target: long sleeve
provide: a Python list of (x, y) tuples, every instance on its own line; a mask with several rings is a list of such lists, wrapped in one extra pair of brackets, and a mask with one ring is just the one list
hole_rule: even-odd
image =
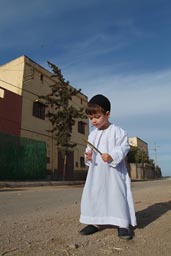
[(113, 160), (109, 165), (113, 167), (116, 167), (120, 162), (124, 160), (126, 156), (130, 149), (130, 146), (129, 146), (127, 133), (123, 130), (121, 128), (117, 127), (116, 134), (115, 139), (116, 137), (116, 141), (114, 147), (111, 147), (112, 149), (110, 153), (113, 159)]
[[(84, 158), (85, 165), (90, 166), (91, 162), (92, 161), (87, 161), (85, 155)], [(88, 145), (85, 150), (85, 152), (87, 152), (91, 150), (91, 149)]]

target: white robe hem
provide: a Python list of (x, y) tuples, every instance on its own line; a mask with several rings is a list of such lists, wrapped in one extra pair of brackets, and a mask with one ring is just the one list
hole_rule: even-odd
[(136, 226), (136, 220), (135, 223), (128, 223), (130, 222), (127, 220), (121, 219), (113, 217), (93, 217), (85, 216), (81, 215), (80, 218), (80, 223), (90, 225), (90, 224), (99, 225), (111, 225), (123, 227), (127, 227), (131, 224), (132, 226)]

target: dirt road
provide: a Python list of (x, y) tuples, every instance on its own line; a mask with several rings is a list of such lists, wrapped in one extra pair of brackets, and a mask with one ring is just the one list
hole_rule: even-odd
[(91, 236), (80, 236), (78, 231), (84, 226), (79, 223), (80, 205), (80, 201), (82, 190), (82, 186), (56, 187), (39, 187), (35, 188), (3, 189), (0, 190), (0, 255), (31, 256), (50, 256), (54, 255), (63, 256), (109, 256), (114, 255), (129, 256), (140, 255), (151, 256), (156, 255), (171, 256), (171, 180), (157, 180), (159, 181), (137, 182), (133, 182), (132, 187), (137, 215), (138, 225), (133, 240), (127, 241), (120, 240), (117, 236), (117, 228), (107, 228)]

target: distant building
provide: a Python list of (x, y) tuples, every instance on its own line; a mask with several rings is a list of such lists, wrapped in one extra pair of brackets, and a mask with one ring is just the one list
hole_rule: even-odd
[(128, 139), (129, 141), (130, 146), (135, 147), (136, 147), (142, 151), (144, 151), (147, 155), (147, 156), (149, 155), (148, 150), (148, 144), (144, 141), (138, 137), (131, 137)]
[[(130, 177), (133, 180), (143, 180), (160, 178), (162, 176), (160, 167), (156, 168), (155, 167), (153, 164), (142, 161), (141, 163), (134, 163), (130, 162), (129, 165), (127, 162), (127, 165)], [(145, 152), (145, 153), (149, 158), (148, 148), (148, 144), (144, 141), (138, 137), (133, 137), (129, 138), (129, 143), (133, 150), (133, 148), (139, 149), (141, 152)]]
[[(49, 86), (59, 82), (57, 78), (52, 76), (52, 73), (47, 70), (26, 56), (21, 56), (1, 66), (0, 67), (0, 132), (17, 136), (25, 137), (46, 142), (47, 156), (47, 170), (50, 171), (58, 170), (60, 163), (60, 157), (57, 150), (55, 139), (49, 131), (52, 125), (45, 115), (47, 107), (37, 96), (46, 95), (51, 91)], [(72, 138), (72, 142), (77, 143), (77, 145), (74, 149), (74, 153), (71, 160), (73, 163), (74, 171), (83, 171), (87, 170), (84, 164), (84, 155), (85, 145), (82, 139), (87, 138), (89, 131), (88, 119), (76, 120), (76, 123), (73, 128)], [(72, 103), (77, 107), (84, 107), (87, 103), (87, 98), (84, 94), (80, 93), (73, 97)]]

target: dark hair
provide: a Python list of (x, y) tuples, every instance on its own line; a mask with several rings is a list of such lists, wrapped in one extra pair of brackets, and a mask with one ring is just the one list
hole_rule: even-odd
[(96, 114), (100, 112), (103, 112), (101, 113), (106, 114), (106, 111), (100, 106), (96, 104), (90, 104), (92, 103), (88, 104), (86, 109), (85, 112), (87, 115), (91, 115)]

